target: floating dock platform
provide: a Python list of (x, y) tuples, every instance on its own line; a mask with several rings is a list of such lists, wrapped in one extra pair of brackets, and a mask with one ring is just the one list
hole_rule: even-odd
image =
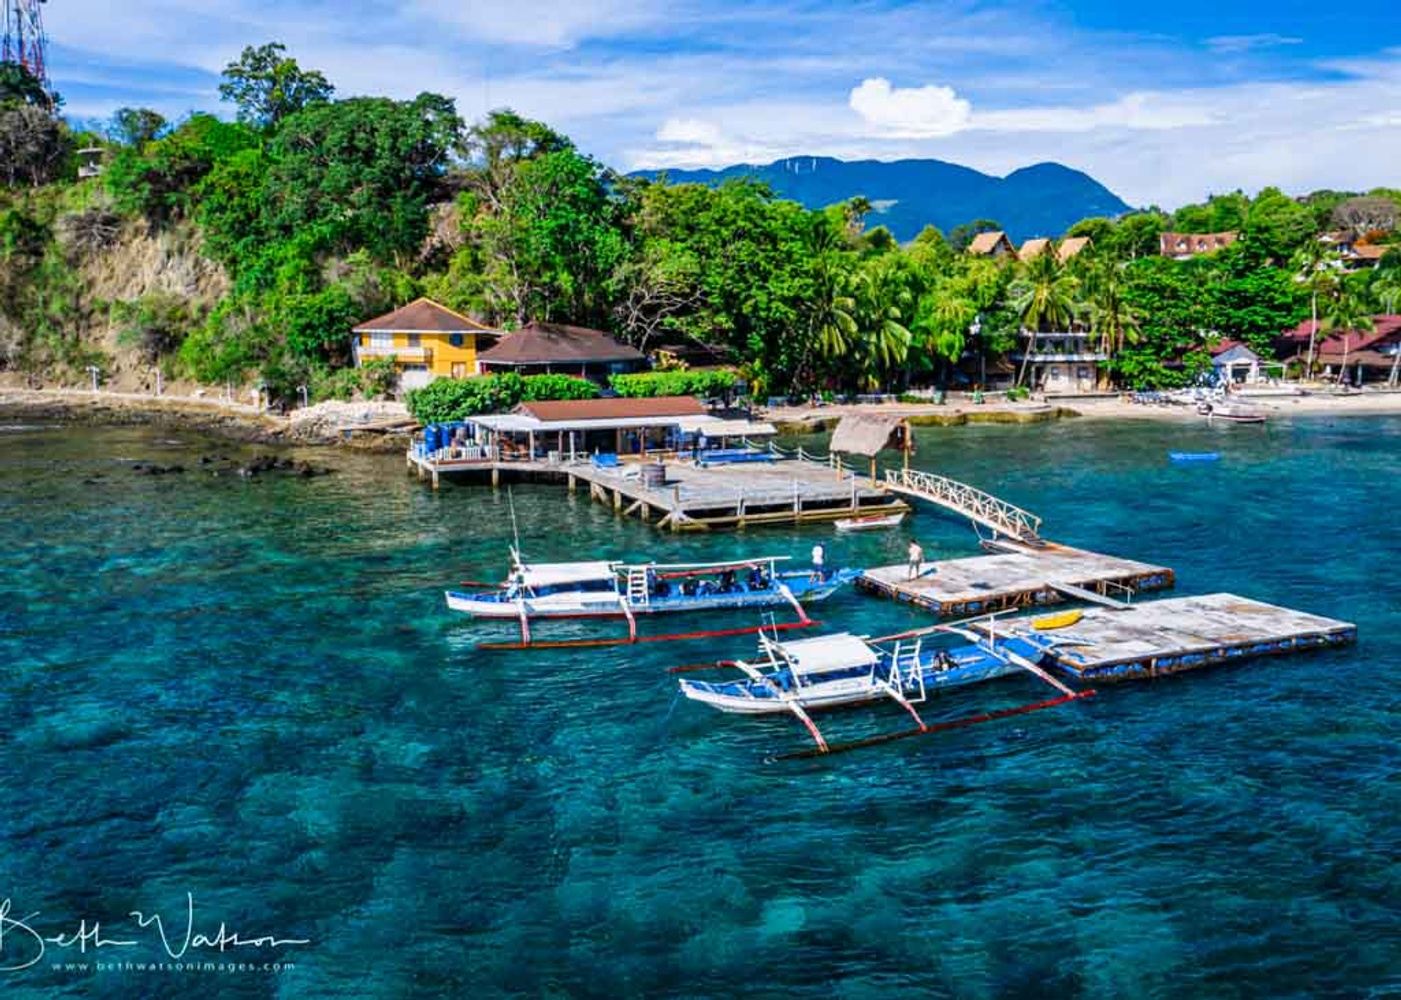
[[(1053, 655), (1056, 668), (1090, 685), (1158, 677), (1226, 662), (1348, 645), (1356, 641), (1356, 625), (1224, 593), (1206, 595), (1157, 600), (1122, 609), (1094, 607), (1085, 610), (1079, 623), (1047, 633), (1064, 643)], [(991, 626), (1001, 634), (1023, 623), (1001, 622)], [(970, 626), (987, 632), (986, 622)]]
[(1171, 588), (1176, 580), (1172, 569), (1047, 542), (1034, 547), (1004, 541), (996, 544), (1005, 550), (989, 555), (926, 562), (923, 574), (915, 580), (908, 579), (908, 568), (904, 564), (867, 569), (856, 582), (858, 588), (899, 601), (915, 604), (944, 617), (958, 617), (1075, 600), (1093, 600), (1110, 605), (1122, 605), (1122, 599), (1139, 592)]
[(795, 524), (908, 511), (906, 502), (849, 469), (806, 460), (793, 459), (701, 466), (689, 461), (665, 461), (663, 482), (648, 482), (643, 475), (648, 466), (630, 461), (604, 468), (587, 461), (563, 461), (427, 458), (409, 451), (408, 468), (437, 485), (441, 474), (458, 474), (467, 479), (489, 480), (495, 486), (504, 481), (564, 482), (572, 492), (586, 485), (592, 498), (611, 505), (617, 511), (674, 532), (735, 529), (764, 524)]

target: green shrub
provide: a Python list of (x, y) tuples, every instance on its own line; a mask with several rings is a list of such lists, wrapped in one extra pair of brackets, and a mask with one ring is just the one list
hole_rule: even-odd
[(359, 384), (362, 391), (370, 398), (383, 398), (388, 396), (395, 390), (398, 380), (398, 375), (392, 358), (386, 357), (367, 358), (359, 370)]
[(361, 371), (353, 368), (316, 369), (311, 377), (310, 394), (312, 403), (328, 400), (349, 401), (362, 389)]
[(522, 380), (524, 384), (520, 401), (590, 399), (599, 396), (599, 389), (593, 382), (579, 377), (557, 374), (543, 374), (531, 376), (527, 376)]
[(712, 396), (726, 393), (732, 389), (737, 379), (736, 373), (730, 369), (712, 369), (708, 370), (678, 370), (614, 375), (610, 377), (610, 384), (614, 391), (625, 397), (648, 397), (685, 395)]
[(506, 411), (523, 401), (594, 398), (598, 395), (598, 388), (588, 380), (562, 375), (543, 375), (522, 377), (512, 372), (461, 379), (438, 378), (421, 389), (412, 390), (407, 394), (406, 403), (412, 416), (422, 423), (435, 423), (459, 420), (471, 415)]

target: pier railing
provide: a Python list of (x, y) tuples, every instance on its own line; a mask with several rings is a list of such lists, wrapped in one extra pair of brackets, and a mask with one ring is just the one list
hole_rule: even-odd
[(1031, 542), (1038, 541), (1041, 518), (981, 490), (946, 477), (918, 470), (899, 469), (885, 471), (886, 487), (892, 491), (921, 498), (968, 517), (972, 520), (1005, 535)]

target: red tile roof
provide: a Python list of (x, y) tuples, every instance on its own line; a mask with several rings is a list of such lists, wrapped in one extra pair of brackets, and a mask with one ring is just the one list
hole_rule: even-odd
[(370, 320), (354, 328), (353, 332), (455, 333), (485, 333), (500, 336), (500, 331), (447, 308), (427, 298), (420, 298), (400, 308)]
[(555, 324), (531, 323), (520, 330), (506, 335), (499, 343), (479, 355), (480, 362), (512, 365), (562, 363), (576, 363), (644, 360), (644, 356), (634, 348), (620, 343), (604, 332), (585, 328)]
[[(1362, 350), (1401, 339), (1401, 315), (1378, 315), (1373, 318), (1374, 329), (1363, 333), (1348, 330), (1348, 349), (1352, 351)], [(1323, 331), (1321, 322), (1315, 349), (1317, 353), (1342, 353), (1344, 349), (1343, 331)], [(1311, 320), (1306, 320), (1283, 334), (1283, 339), (1305, 346), (1310, 338)]]
[(645, 398), (615, 398), (532, 402), (522, 403), (516, 408), (518, 412), (549, 422), (573, 420), (625, 419), (703, 415), (708, 412), (700, 400), (692, 396), (670, 396)]

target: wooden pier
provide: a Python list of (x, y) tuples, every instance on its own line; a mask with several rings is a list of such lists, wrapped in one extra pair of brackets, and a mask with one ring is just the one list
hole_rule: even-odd
[(899, 601), (911, 603), (947, 617), (962, 616), (1076, 600), (1101, 598), (1099, 603), (1114, 604), (1142, 591), (1172, 588), (1176, 579), (1172, 569), (1046, 542), (1034, 545), (997, 544), (1003, 551), (988, 555), (927, 562), (919, 578), (911, 580), (904, 564), (869, 569), (855, 582), (859, 588)]
[(702, 467), (689, 460), (663, 460), (665, 479), (661, 484), (649, 484), (643, 477), (644, 463), (625, 461), (614, 467), (601, 467), (588, 461), (495, 460), (484, 455), (427, 458), (410, 450), (407, 456), (408, 468), (437, 485), (444, 474), (489, 481), (494, 485), (515, 481), (563, 482), (571, 491), (587, 488), (592, 498), (607, 504), (624, 516), (635, 516), (662, 529), (675, 532), (735, 529), (766, 524), (791, 524), (834, 520), (839, 518), (906, 511), (909, 507), (899, 498), (838, 463), (828, 464), (798, 457)]
[[(1226, 662), (1340, 646), (1356, 642), (1356, 625), (1224, 593), (1146, 601), (1123, 610), (1094, 607), (1086, 609), (1081, 620), (1072, 626), (1041, 634), (1052, 635), (1064, 643), (1054, 654), (1056, 667), (1087, 683), (1097, 684), (1157, 677)], [(992, 626), (1000, 634), (1026, 625), (1022, 622), (999, 621)], [(986, 632), (990, 626), (980, 622), (973, 627)]]

